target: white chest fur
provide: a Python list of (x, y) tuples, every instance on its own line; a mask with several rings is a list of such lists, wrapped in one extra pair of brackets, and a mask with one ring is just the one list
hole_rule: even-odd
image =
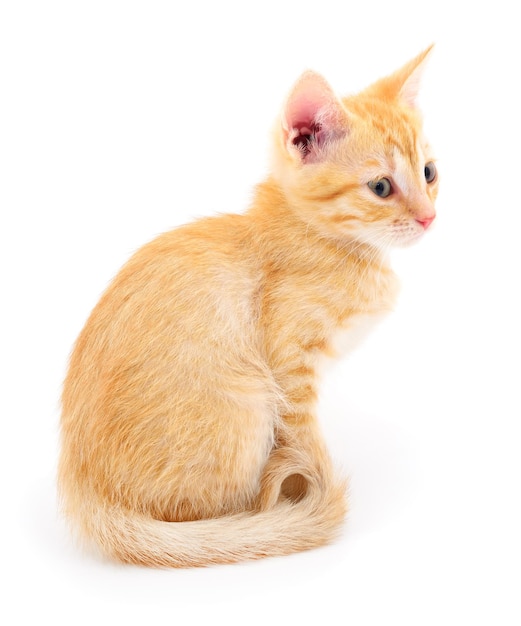
[(336, 358), (343, 356), (359, 347), (377, 324), (385, 317), (386, 312), (380, 312), (378, 313), (362, 313), (351, 316), (347, 319), (343, 325), (336, 330), (331, 338), (330, 343), (332, 356)]
[(373, 283), (378, 286), (367, 299), (365, 311), (348, 315), (340, 326), (333, 331), (329, 341), (331, 357), (341, 357), (359, 347), (374, 328), (392, 309), (399, 287), (397, 278), (391, 271), (381, 277)]

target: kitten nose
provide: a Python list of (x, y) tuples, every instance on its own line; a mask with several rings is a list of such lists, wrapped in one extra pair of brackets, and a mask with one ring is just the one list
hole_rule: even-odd
[(426, 230), (431, 224), (434, 220), (435, 219), (435, 215), (433, 215), (428, 217), (416, 218), (416, 221)]

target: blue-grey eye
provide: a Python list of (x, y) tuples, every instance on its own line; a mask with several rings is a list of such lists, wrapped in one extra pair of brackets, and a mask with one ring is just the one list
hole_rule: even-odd
[(432, 162), (428, 162), (425, 166), (424, 170), (425, 178), (427, 182), (427, 183), (431, 183), (436, 179), (437, 171), (434, 163)]
[(392, 186), (390, 180), (386, 178), (382, 178), (374, 181), (370, 181), (368, 184), (369, 188), (379, 197), (384, 198), (390, 195), (392, 191)]

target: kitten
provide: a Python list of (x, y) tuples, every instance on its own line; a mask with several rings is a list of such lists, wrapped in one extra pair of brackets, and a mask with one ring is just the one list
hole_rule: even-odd
[(78, 534), (118, 561), (154, 566), (200, 566), (289, 553), (329, 543), (340, 530), (346, 510), (344, 480), (336, 476), (316, 419), (317, 371), (323, 358), (334, 355), (339, 336), (356, 337), (393, 306), (397, 283), (386, 259), (390, 245), (406, 245), (420, 238), (434, 220), (438, 177), (431, 150), (421, 132), (421, 117), (416, 105), (418, 82), (429, 48), (395, 73), (354, 96), (338, 99), (322, 76), (307, 70), (291, 91), (274, 134), (273, 164), (269, 178), (258, 186), (252, 205), (244, 214), (205, 218), (167, 233), (144, 246), (124, 266), (93, 311), (75, 345), (64, 386), (59, 487), (64, 510)]

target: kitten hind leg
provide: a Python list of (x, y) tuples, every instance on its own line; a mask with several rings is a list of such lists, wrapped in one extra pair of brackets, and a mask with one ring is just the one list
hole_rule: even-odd
[(257, 377), (246, 377), (244, 371), (240, 378), (235, 376), (233, 392), (223, 395), (222, 384), (216, 385), (219, 389), (207, 403), (207, 415), (196, 423), (191, 419), (194, 429), (181, 443), (177, 432), (177, 454), (173, 455), (177, 462), (169, 484), (173, 494), (168, 507), (170, 516), (177, 521), (214, 517), (241, 512), (252, 508), (260, 488), (261, 476), (274, 445), (277, 416), (277, 410), (271, 381)]

